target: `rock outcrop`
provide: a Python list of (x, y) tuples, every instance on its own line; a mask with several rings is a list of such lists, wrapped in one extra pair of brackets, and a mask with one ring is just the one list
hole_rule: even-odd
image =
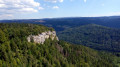
[(48, 32), (44, 32), (40, 34), (36, 35), (29, 35), (27, 38), (28, 42), (33, 42), (43, 44), (44, 43), (46, 39), (51, 38), (52, 40), (56, 39), (59, 40), (57, 36), (56, 37), (56, 32), (54, 31), (46, 31)]

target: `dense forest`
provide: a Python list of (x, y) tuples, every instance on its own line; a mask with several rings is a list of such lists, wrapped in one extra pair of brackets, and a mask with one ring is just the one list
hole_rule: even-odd
[(89, 25), (85, 25), (77, 27), (67, 29), (64, 31), (58, 33), (58, 35), (59, 39), (67, 41), (71, 43), (77, 44), (81, 44), (87, 46), (98, 50), (102, 50), (114, 52), (120, 52), (120, 29), (115, 29), (99, 25), (93, 24), (87, 24)]
[(47, 38), (44, 44), (40, 44), (32, 42), (28, 42), (27, 40), (27, 36), (31, 35), (36, 35), (45, 31), (49, 31), (49, 30), (53, 31), (54, 30), (53, 28), (49, 28), (41, 25), (31, 24), (24, 24), (10, 23), (8, 24), (4, 23), (0, 23), (0, 67), (120, 67), (120, 58), (116, 56), (111, 53), (101, 52), (95, 50), (88, 47), (87, 47), (80, 45), (75, 45), (62, 41), (60, 41), (48, 39)]

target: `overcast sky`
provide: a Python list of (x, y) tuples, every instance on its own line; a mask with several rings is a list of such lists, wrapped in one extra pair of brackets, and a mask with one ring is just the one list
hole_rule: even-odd
[(86, 17), (103, 16), (107, 16), (120, 15), (120, 0), (0, 0), (0, 19), (31, 19), (48, 18), (65, 17)]

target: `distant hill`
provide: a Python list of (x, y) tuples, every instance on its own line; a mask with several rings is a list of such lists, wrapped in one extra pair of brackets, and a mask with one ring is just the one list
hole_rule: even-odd
[(58, 33), (58, 35), (59, 39), (67, 41), (71, 43), (77, 44), (81, 44), (98, 50), (103, 50), (115, 52), (120, 52), (120, 29), (115, 29), (107, 27), (101, 26), (102, 25), (91, 24), (87, 24), (89, 25), (85, 25), (77, 27), (67, 29), (64, 31)]
[(120, 28), (120, 16), (112, 16), (108, 17), (75, 17), (63, 18), (59, 18), (45, 19), (33, 19), (23, 20), (25, 19), (21, 20), (1, 20), (0, 22), (2, 22), (6, 23), (4, 22), (9, 23), (13, 22), (22, 23), (20, 22), (27, 23), (41, 24), (52, 27), (57, 31), (63, 31), (65, 29), (79, 26), (89, 24), (96, 24), (105, 26), (115, 28)]

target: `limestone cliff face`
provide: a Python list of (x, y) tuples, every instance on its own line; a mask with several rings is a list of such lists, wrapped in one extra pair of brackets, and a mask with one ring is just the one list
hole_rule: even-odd
[(57, 36), (56, 37), (56, 32), (54, 31), (46, 31), (48, 32), (44, 32), (40, 34), (36, 35), (29, 35), (27, 38), (28, 42), (34, 41), (32, 42), (43, 44), (44, 43), (46, 39), (51, 38), (52, 40), (56, 39), (59, 40)]

